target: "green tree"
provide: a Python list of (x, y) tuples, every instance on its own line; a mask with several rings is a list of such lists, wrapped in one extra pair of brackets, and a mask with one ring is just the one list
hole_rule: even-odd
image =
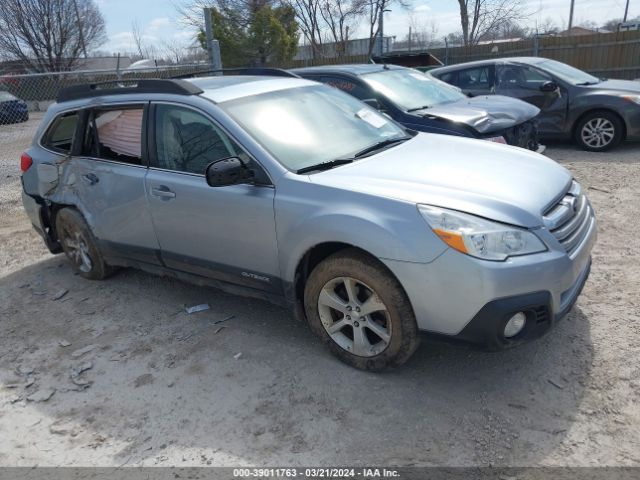
[[(270, 61), (279, 63), (288, 61), (295, 55), (298, 41), (298, 28), (293, 8), (286, 5), (273, 7), (267, 3), (248, 12), (226, 7), (224, 12), (213, 7), (212, 14), (214, 38), (219, 41), (223, 67), (237, 67), (251, 65), (256, 66), (263, 65)], [(202, 29), (197, 37), (202, 46), (206, 50), (206, 36)]]

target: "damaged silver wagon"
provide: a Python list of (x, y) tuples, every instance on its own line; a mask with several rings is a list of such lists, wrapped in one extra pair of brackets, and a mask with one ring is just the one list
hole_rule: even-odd
[(404, 363), (418, 346), (420, 331), (466, 340), (497, 349), (512, 347), (546, 333), (570, 311), (588, 277), (596, 228), (590, 203), (568, 171), (550, 159), (523, 149), (470, 139), (412, 132), (342, 91), (304, 79), (245, 75), (179, 80), (147, 80), (130, 87), (77, 86), (63, 91), (45, 116), (32, 145), (22, 156), (23, 202), (28, 215), (52, 252), (65, 252), (77, 274), (89, 279), (104, 279), (118, 267), (133, 267), (291, 306), (340, 359), (359, 368), (378, 370)]

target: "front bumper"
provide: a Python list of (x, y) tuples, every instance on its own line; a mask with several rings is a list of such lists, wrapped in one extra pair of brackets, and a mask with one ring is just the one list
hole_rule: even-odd
[[(477, 259), (450, 249), (430, 263), (426, 264), (382, 260), (403, 285), (410, 301), (420, 330), (483, 344), (492, 349), (506, 348), (542, 335), (567, 314), (575, 302), (589, 274), (591, 261), (590, 253), (596, 239), (596, 225), (594, 221), (580, 246), (569, 255), (559, 247), (542, 253), (510, 258), (503, 262), (494, 262)], [(509, 340), (503, 337), (504, 325), (510, 316), (519, 311), (526, 311), (528, 327), (515, 337)]]

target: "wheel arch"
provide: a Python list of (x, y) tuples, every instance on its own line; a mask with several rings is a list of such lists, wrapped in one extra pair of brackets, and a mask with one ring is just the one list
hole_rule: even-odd
[(290, 299), (294, 304), (294, 309), (296, 318), (303, 321), (306, 320), (304, 305), (304, 291), (306, 282), (314, 268), (327, 258), (341, 251), (348, 250), (353, 250), (365, 255), (381, 265), (391, 276), (397, 280), (400, 286), (404, 291), (404, 288), (399, 280), (391, 270), (373, 254), (365, 249), (349, 243), (338, 241), (325, 241), (308, 248), (298, 261), (295, 270), (292, 288), (290, 292)]
[(626, 138), (628, 128), (625, 120), (623, 116), (616, 111), (612, 109), (604, 107), (592, 107), (587, 109), (575, 118), (571, 130), (571, 137), (572, 139), (576, 137), (578, 127), (582, 120), (587, 116), (595, 113), (602, 112), (613, 115), (618, 118), (622, 126), (621, 142), (622, 140), (623, 142)]

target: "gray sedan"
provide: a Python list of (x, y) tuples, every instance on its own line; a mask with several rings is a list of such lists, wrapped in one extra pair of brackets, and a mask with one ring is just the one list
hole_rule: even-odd
[(602, 151), (610, 149), (624, 140), (640, 140), (640, 83), (632, 81), (601, 79), (561, 62), (537, 57), (519, 57), (488, 60), (461, 64), (435, 69), (430, 72), (433, 76), (458, 87), (471, 96), (494, 93), (518, 98), (539, 107), (542, 111), (539, 117), (539, 132), (541, 137), (549, 139), (572, 139), (584, 149), (592, 151)]

